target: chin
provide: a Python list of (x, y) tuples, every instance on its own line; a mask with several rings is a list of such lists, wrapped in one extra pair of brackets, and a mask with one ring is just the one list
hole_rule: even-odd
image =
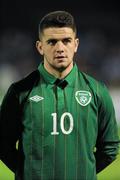
[(69, 66), (69, 64), (67, 64), (63, 63), (65, 64), (60, 64), (57, 66), (56, 67), (57, 70), (61, 72), (68, 68)]

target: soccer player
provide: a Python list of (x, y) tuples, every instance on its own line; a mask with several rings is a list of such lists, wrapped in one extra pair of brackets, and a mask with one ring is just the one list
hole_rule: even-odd
[[(2, 102), (0, 116), (0, 158), (15, 174), (16, 180), (96, 180), (96, 174), (106, 167), (115, 159), (118, 152), (118, 145), (119, 141), (113, 103), (108, 91), (105, 85), (84, 73), (79, 70), (73, 56), (77, 51), (79, 40), (77, 37), (77, 31), (73, 16), (69, 13), (64, 11), (55, 11), (44, 16), (41, 20), (39, 26), (39, 39), (36, 43), (37, 51), (43, 56), (43, 60), (40, 64), (37, 70), (18, 82), (13, 83), (9, 88)], [(15, 146), (18, 141), (18, 147)]]

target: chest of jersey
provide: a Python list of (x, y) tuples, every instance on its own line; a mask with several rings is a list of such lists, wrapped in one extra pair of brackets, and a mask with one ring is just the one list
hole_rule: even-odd
[(23, 122), (24, 122), (25, 129), (33, 129), (33, 127), (39, 129), (39, 131), (42, 135), (46, 136), (53, 135), (60, 135), (61, 133), (66, 135), (70, 135), (70, 134), (80, 130), (81, 128), (85, 130), (85, 134), (88, 129), (94, 129), (95, 132), (90, 132), (96, 134), (97, 122), (97, 108), (95, 98), (93, 94), (90, 90), (91, 89), (83, 89), (79, 86), (75, 87), (69, 87), (69, 86), (64, 89), (62, 89), (56, 86), (51, 85), (41, 84), (41, 85), (33, 89), (30, 94), (24, 109), (25, 109), (24, 116), (25, 118)]

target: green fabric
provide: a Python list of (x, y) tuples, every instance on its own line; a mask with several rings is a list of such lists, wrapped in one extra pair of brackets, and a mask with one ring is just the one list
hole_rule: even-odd
[[(50, 180), (54, 179), (59, 180), (96, 180), (96, 164), (95, 160), (94, 151), (96, 145), (96, 141), (99, 135), (100, 142), (105, 143), (114, 141), (118, 140), (116, 128), (116, 124), (112, 102), (106, 89), (103, 85), (99, 83), (92, 78), (84, 74), (79, 71), (76, 65), (65, 79), (69, 84), (63, 89), (54, 85), (56, 78), (48, 73), (44, 68), (42, 63), (39, 67), (40, 77), (41, 77), (38, 86), (35, 86), (30, 93), (24, 108), (23, 121), (24, 129), (22, 137), (23, 139), (23, 151), (25, 156), (24, 167), (24, 180)], [(82, 95), (87, 92), (92, 96), (91, 101), (86, 105), (81, 105), (79, 102)], [(36, 95), (45, 99), (37, 101), (32, 100), (29, 98), (36, 96)], [(110, 154), (110, 144), (103, 149), (104, 153)], [(56, 131), (52, 134), (55, 121), (56, 123)], [(77, 91), (78, 101), (77, 100), (75, 96)], [(104, 128), (107, 126), (107, 129)], [(101, 136), (101, 132), (103, 133)]]

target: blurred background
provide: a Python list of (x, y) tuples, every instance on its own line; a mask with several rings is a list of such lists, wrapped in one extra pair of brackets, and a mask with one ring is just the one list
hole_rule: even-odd
[[(23, 0), (19, 1), (11, 0), (1, 0), (0, 3), (0, 105), (6, 92), (11, 83), (17, 81), (26, 76), (32, 71), (37, 68), (38, 64), (41, 62), (42, 58), (38, 53), (35, 46), (36, 41), (38, 38), (38, 26), (39, 22), (43, 16), (51, 11), (56, 10), (65, 10), (70, 12), (75, 18), (77, 24), (78, 32), (78, 36), (80, 39), (80, 45), (75, 59), (77, 63), (81, 70), (87, 73), (92, 76), (98, 80), (103, 81), (108, 87), (114, 103), (116, 113), (117, 121), (120, 128), (120, 9), (117, 1), (95, 1), (61, 0), (46, 0), (42, 1), (38, 0), (33, 1)], [(119, 159), (111, 165), (104, 171), (98, 175), (98, 180), (107, 180), (120, 179), (120, 174), (119, 170), (120, 164), (120, 155)], [(0, 180), (14, 180), (14, 174), (8, 169), (6, 169), (5, 165), (0, 161)]]
[(38, 38), (38, 25), (41, 18), (43, 16), (47, 13), (54, 10), (64, 10), (68, 11), (74, 15), (78, 30), (78, 36), (80, 39), (80, 45), (76, 57), (76, 61), (79, 66), (81, 70), (91, 75), (95, 78), (104, 82), (108, 87), (112, 96), (115, 107), (118, 123), (120, 120), (120, 34), (120, 12), (118, 3), (114, 2), (103, 2), (99, 1), (95, 2), (89, 1), (78, 1), (62, 0), (58, 1), (52, 0), (44, 0), (42, 3), (40, 0), (32, 1), (16, 1), (2, 0), (0, 3), (0, 104), (2, 101), (3, 97), (11, 83), (19, 80), (28, 74), (36, 68), (42, 59), (38, 53), (35, 46), (36, 41)]

